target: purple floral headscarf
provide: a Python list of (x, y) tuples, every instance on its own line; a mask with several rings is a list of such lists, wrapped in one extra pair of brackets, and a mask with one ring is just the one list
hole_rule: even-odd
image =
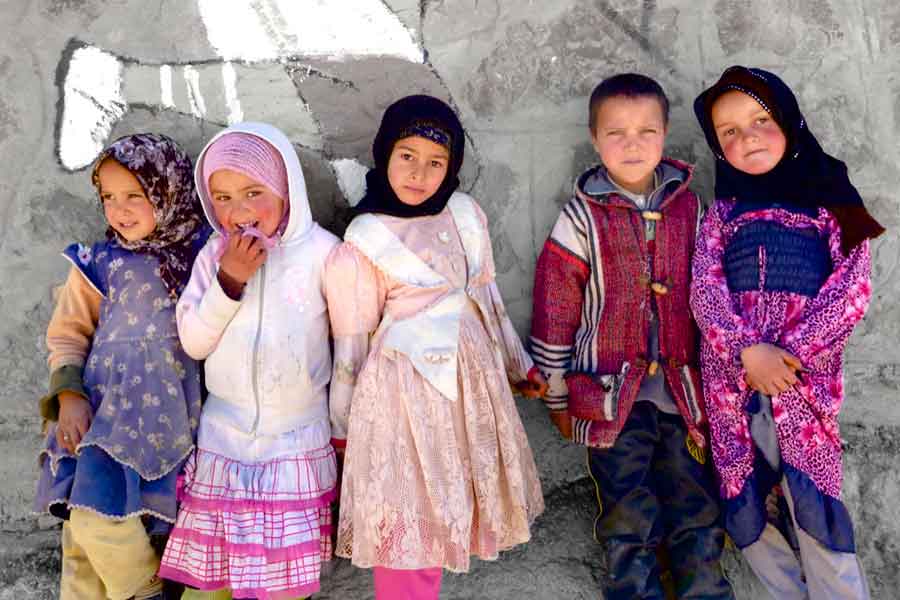
[(192, 163), (189, 157), (172, 139), (159, 134), (141, 133), (119, 138), (99, 155), (92, 172), (92, 183), (100, 192), (98, 169), (106, 159), (113, 159), (131, 172), (136, 178), (153, 206), (156, 228), (148, 237), (132, 242), (124, 239), (111, 227), (107, 229), (107, 239), (117, 239), (118, 244), (127, 249), (156, 255), (160, 263), (160, 276), (172, 296), (177, 297), (186, 285), (204, 228), (200, 202), (195, 192)]

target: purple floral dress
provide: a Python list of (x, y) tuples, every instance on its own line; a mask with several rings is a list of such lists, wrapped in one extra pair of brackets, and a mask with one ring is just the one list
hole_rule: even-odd
[(203, 222), (193, 182), (193, 166), (187, 154), (168, 136), (144, 133), (121, 137), (101, 153), (94, 166), (91, 180), (100, 191), (98, 171), (105, 160), (114, 160), (129, 170), (140, 184), (153, 208), (156, 229), (141, 240), (127, 241), (110, 228), (106, 240), (89, 247), (74, 243), (63, 253), (102, 297), (99, 318), (81, 377), (94, 415), (75, 456), (57, 445), (55, 422), (50, 425), (40, 459), (41, 468), (34, 508), (67, 519), (71, 507), (89, 510), (114, 520), (142, 516), (150, 534), (166, 533), (176, 517), (176, 479), (186, 458), (193, 449), (201, 403), (200, 365), (185, 354), (178, 338), (175, 315), (175, 303), (190, 274), (193, 261), (210, 232)]
[(705, 217), (694, 254), (691, 306), (703, 336), (701, 356), (704, 389), (710, 425), (713, 457), (726, 505), (726, 527), (740, 548), (757, 540), (765, 523), (765, 488), (762, 484), (760, 455), (751, 438), (747, 408), (755, 392), (747, 387), (739, 353), (746, 347), (765, 341), (795, 354), (808, 370), (797, 385), (771, 398), (783, 472), (798, 507), (797, 518), (802, 528), (829, 548), (846, 552), (854, 551), (852, 524), (841, 499), (842, 455), (837, 417), (843, 400), (843, 351), (854, 327), (864, 316), (871, 294), (869, 244), (864, 240), (845, 257), (841, 251), (840, 230), (834, 218), (823, 208), (802, 209), (780, 205), (754, 206), (719, 199)]
[(86, 509), (114, 519), (145, 515), (158, 518), (154, 533), (166, 530), (163, 522), (173, 523), (176, 515), (175, 488), (179, 469), (193, 448), (200, 410), (200, 375), (198, 363), (183, 352), (178, 337), (175, 319), (175, 303), (159, 275), (159, 260), (152, 255), (125, 250), (115, 240), (97, 243), (91, 248), (74, 244), (64, 253), (102, 295), (98, 324), (82, 376), (94, 414), (90, 428), (80, 444), (78, 455), (72, 455), (56, 444), (56, 422), (49, 429), (41, 459), (42, 465), (35, 509), (65, 518), (70, 508)]

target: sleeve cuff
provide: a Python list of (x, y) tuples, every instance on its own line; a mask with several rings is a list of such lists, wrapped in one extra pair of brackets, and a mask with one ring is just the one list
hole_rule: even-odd
[(544, 404), (551, 412), (562, 411), (568, 411), (568, 396), (561, 397), (553, 397), (545, 396), (543, 400)]
[(223, 271), (219, 270), (216, 275), (216, 279), (226, 296), (231, 300), (236, 301), (240, 301), (242, 297), (245, 284), (240, 284)]
[(235, 315), (241, 304), (240, 300), (232, 299), (223, 289), (217, 276), (212, 282), (203, 297), (198, 308), (198, 313), (205, 322), (218, 331), (223, 330)]
[(59, 418), (59, 400), (58, 396), (61, 392), (68, 391), (80, 395), (88, 400), (88, 393), (83, 384), (82, 373), (82, 367), (74, 365), (65, 365), (51, 372), (48, 394), (39, 400), (40, 415), (46, 420), (55, 421)]

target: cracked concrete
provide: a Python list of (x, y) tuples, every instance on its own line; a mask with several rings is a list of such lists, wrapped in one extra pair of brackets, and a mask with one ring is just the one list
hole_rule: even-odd
[[(269, 120), (287, 131), (301, 154), (316, 218), (337, 232), (346, 224), (348, 200), (341, 194), (335, 160), (370, 164), (369, 147), (383, 107), (401, 95), (422, 91), (448, 99), (458, 110), (469, 135), (463, 180), (490, 217), (499, 284), (520, 332), (528, 330), (534, 261), (578, 173), (596, 160), (587, 135), (587, 95), (600, 78), (622, 70), (640, 70), (659, 79), (673, 100), (668, 153), (697, 163), (696, 187), (708, 198), (712, 187), (710, 156), (689, 109), (693, 96), (731, 64), (757, 65), (779, 72), (796, 90), (811, 127), (827, 150), (847, 161), (853, 179), (889, 233), (873, 245), (873, 303), (852, 340), (846, 365), (846, 400), (841, 419), (846, 448), (845, 499), (856, 521), (861, 556), (869, 574), (875, 599), (893, 599), (900, 588), (900, 512), (898, 508), (900, 437), (900, 223), (900, 5), (891, 0), (641, 0), (351, 0), (383, 19), (375, 24), (402, 35), (393, 46), (345, 57), (304, 55), (303, 42), (283, 19), (264, 23), (280, 41), (261, 63), (220, 56), (198, 1), (12, 0), (0, 5), (0, 81), (0, 251), (5, 260), (0, 265), (0, 368), (7, 376), (0, 398), (0, 478), (7, 483), (0, 491), (0, 598), (53, 598), (58, 570), (55, 522), (29, 514), (40, 428), (34, 403), (47, 385), (43, 335), (52, 306), (52, 289), (63, 280), (67, 265), (57, 254), (68, 242), (97, 240), (105, 229), (85, 170), (67, 167), (60, 154), (62, 127), (70, 62), (76, 48), (90, 47), (107, 54), (122, 79), (111, 79), (111, 98), (122, 97), (123, 116), (89, 93), (99, 110), (78, 122), (103, 140), (137, 130), (155, 130), (175, 137), (192, 155), (240, 109), (244, 118)], [(441, 598), (596, 598), (603, 566), (599, 547), (592, 541), (593, 493), (584, 475), (584, 450), (563, 444), (553, 433), (540, 406), (522, 402), (520, 408), (540, 469), (549, 509), (537, 522), (533, 541), (491, 563), (478, 563), (468, 576), (447, 576)], [(325, 576), (322, 598), (371, 598), (369, 575), (338, 560)], [(745, 564), (732, 552), (725, 563), (741, 599), (766, 597)], [(86, 165), (90, 139), (72, 137)], [(395, 51), (412, 42), (422, 55)], [(106, 130), (98, 120), (98, 115), (114, 117)]]

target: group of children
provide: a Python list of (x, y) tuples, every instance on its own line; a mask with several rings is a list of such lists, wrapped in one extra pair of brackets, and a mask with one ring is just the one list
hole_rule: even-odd
[(680, 598), (734, 598), (719, 563), (727, 531), (773, 596), (780, 598), (868, 598), (848, 513), (841, 501), (841, 444), (836, 420), (842, 399), (842, 350), (871, 297), (869, 240), (881, 233), (839, 161), (824, 153), (809, 131), (792, 93), (776, 75), (734, 66), (695, 101), (695, 112), (716, 159), (716, 201), (707, 212), (690, 186), (692, 166), (663, 156), (669, 104), (656, 81), (627, 73), (604, 80), (590, 97), (590, 134), (601, 163), (580, 176), (537, 261), (529, 353), (507, 317), (497, 285), (486, 217), (472, 197), (457, 191), (466, 135), (452, 108), (430, 96), (408, 96), (387, 108), (373, 144), (374, 168), (342, 242), (313, 222), (301, 165), (289, 140), (276, 128), (255, 122), (233, 125), (212, 138), (195, 163), (165, 135), (137, 134), (118, 139), (98, 157), (91, 174), (109, 227), (105, 241), (64, 251), (72, 266), (47, 330), (51, 388), (40, 404), (47, 431), (35, 508), (63, 518), (61, 599), (163, 599), (163, 578), (185, 585), (181, 598), (297, 599), (318, 592), (321, 566), (332, 555), (332, 502), (339, 500), (334, 553), (373, 571), (376, 599), (437, 599), (443, 570), (466, 572), (472, 555), (488, 560), (530, 538), (531, 525), (544, 508), (539, 477), (512, 393), (543, 398), (561, 435), (585, 446), (601, 509), (593, 528), (608, 552), (605, 598), (663, 598), (663, 567), (673, 575), (669, 592)]

